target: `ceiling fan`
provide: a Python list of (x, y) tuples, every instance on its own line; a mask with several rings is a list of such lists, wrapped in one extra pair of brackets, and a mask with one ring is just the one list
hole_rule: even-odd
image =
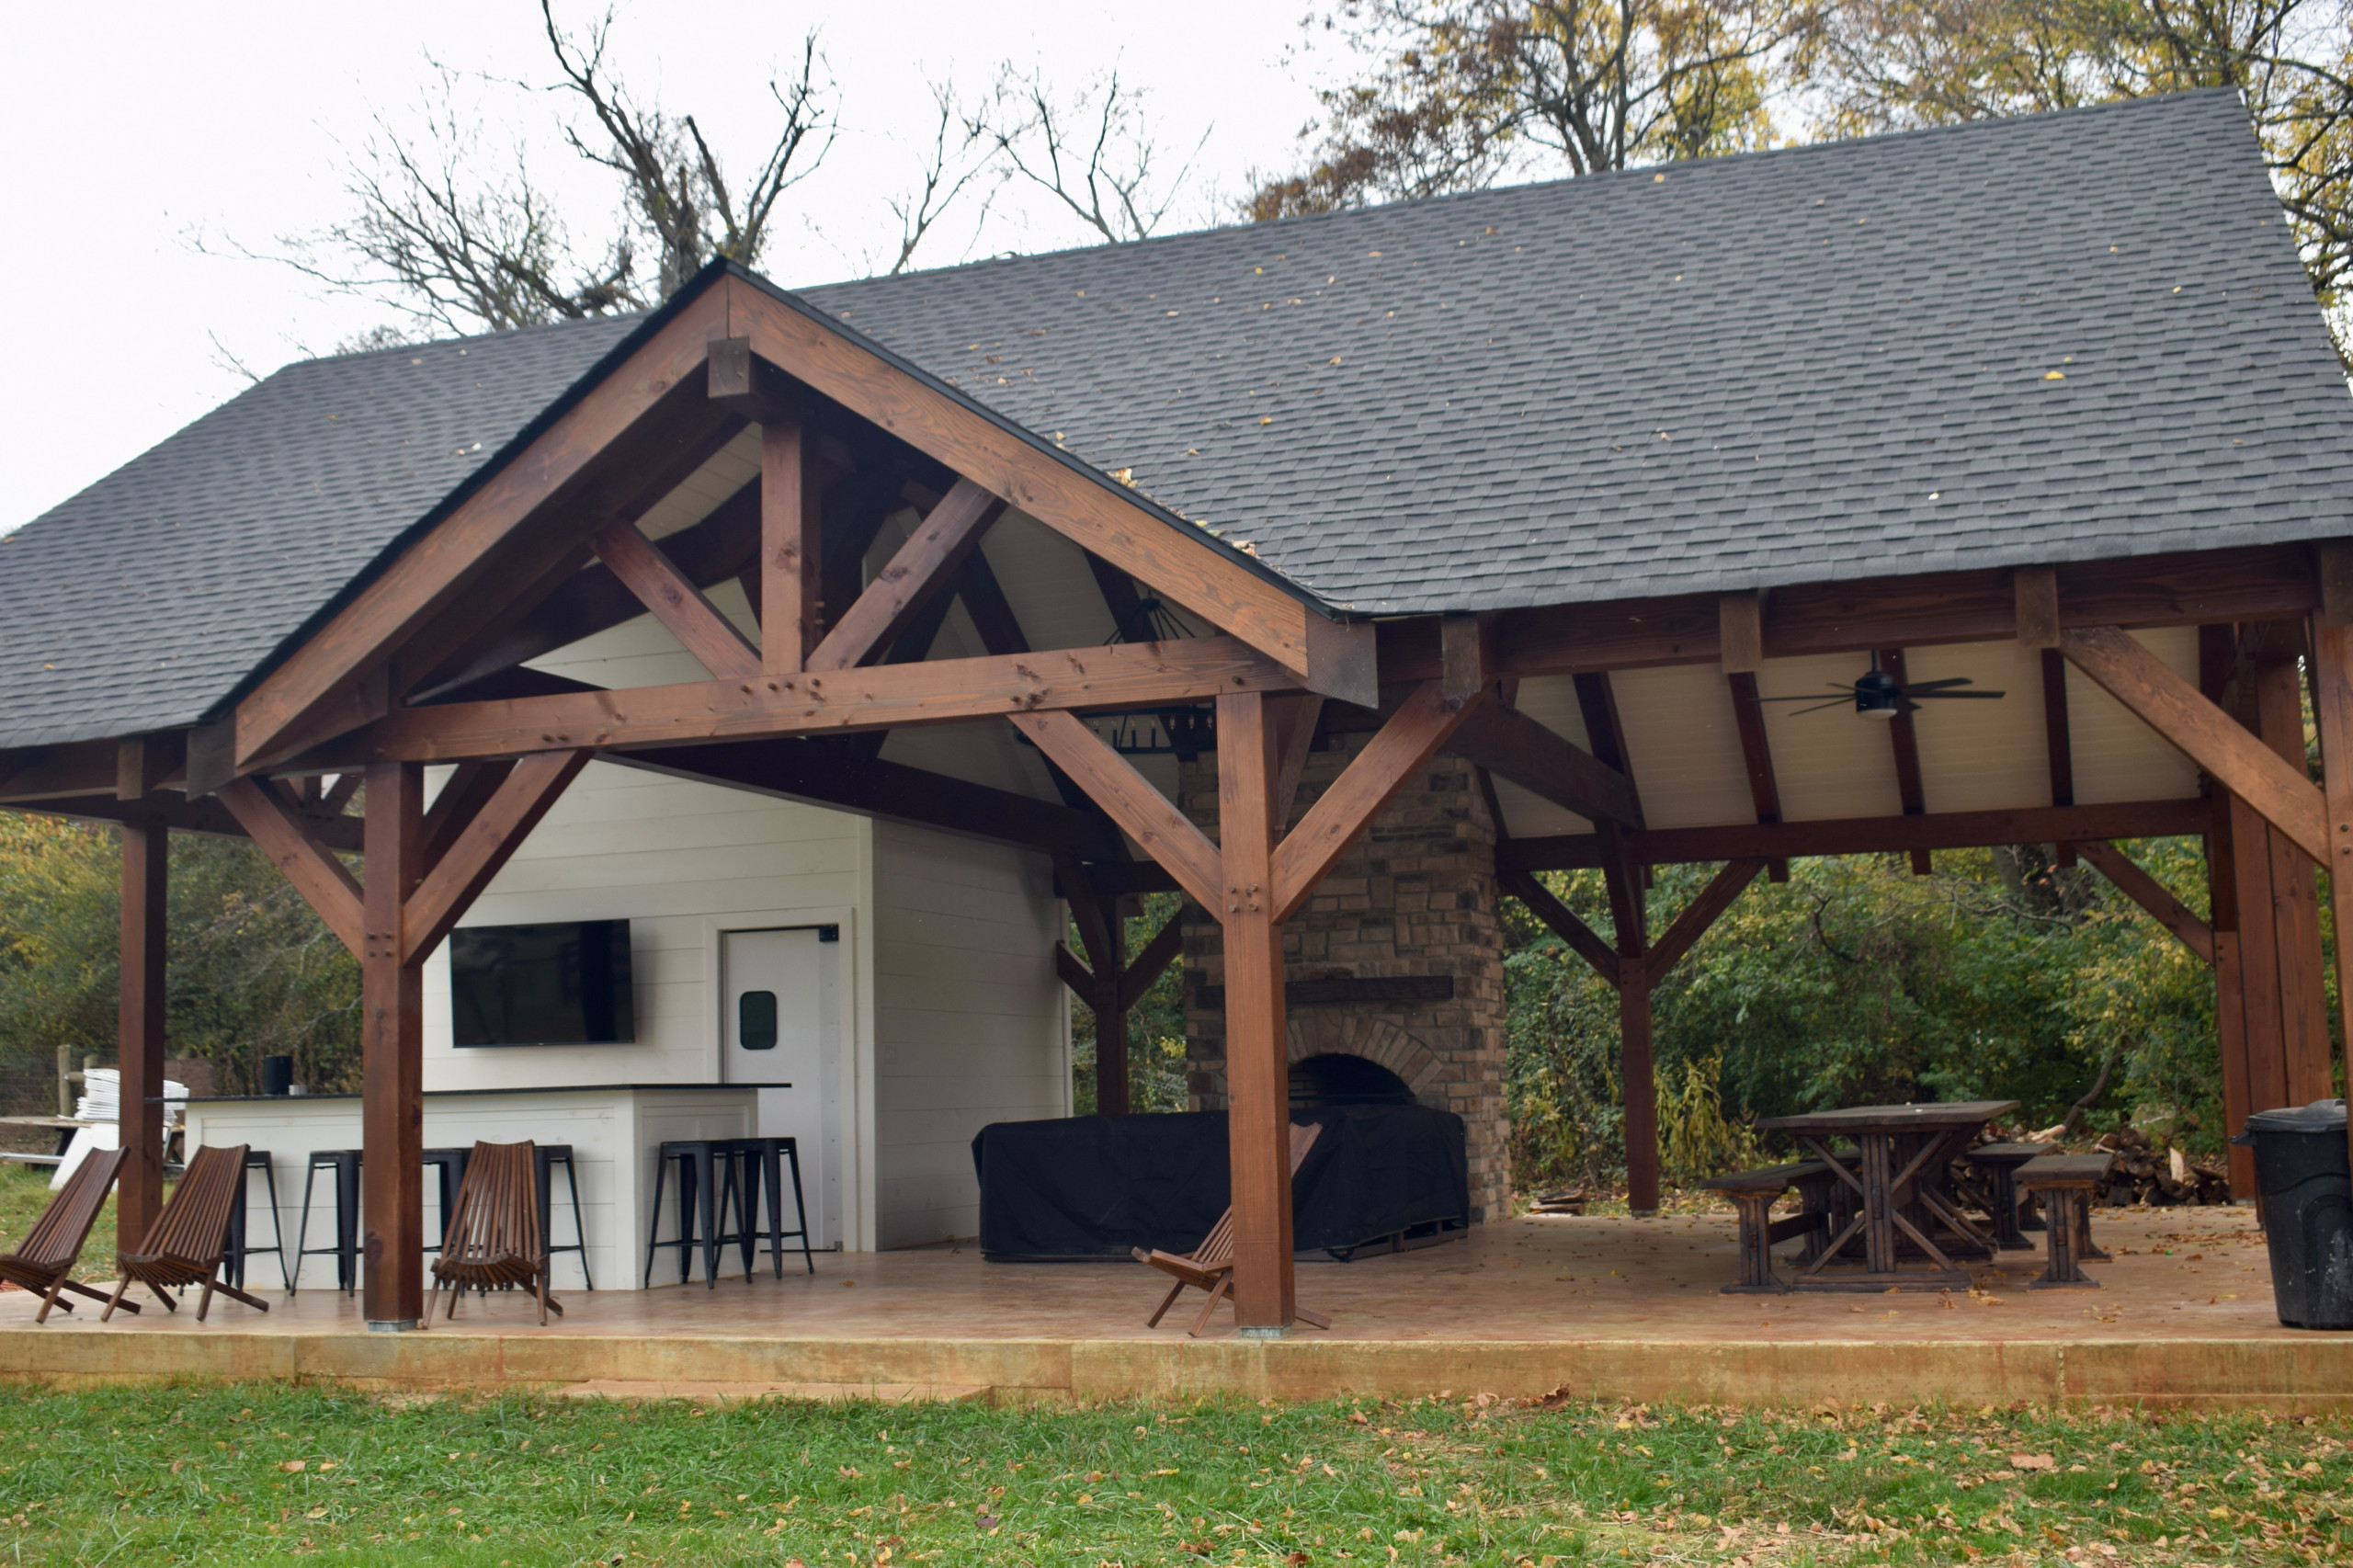
[[(1854, 710), (1864, 717), (1885, 720), (1915, 710), (1922, 700), (1947, 699), (1990, 699), (2004, 698), (2004, 691), (1954, 689), (1973, 685), (1970, 677), (1952, 677), (1928, 682), (1901, 684), (1881, 668), (1875, 653), (1869, 671), (1853, 683), (1829, 683), (1830, 689), (1851, 695)], [(1759, 701), (1816, 701), (1815, 707), (1797, 710), (1791, 716), (1841, 707), (1850, 699), (1845, 695), (1824, 702), (1808, 696), (1766, 697)]]

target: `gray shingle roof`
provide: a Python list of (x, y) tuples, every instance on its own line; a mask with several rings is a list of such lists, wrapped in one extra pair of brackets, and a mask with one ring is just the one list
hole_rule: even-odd
[[(801, 296), (985, 404), (1237, 542), (1327, 601), (1370, 614), (1481, 608), (2217, 547), (2353, 533), (2353, 408), (2240, 107), (2227, 92), (1714, 161), (816, 289)], [(641, 324), (606, 321), (291, 366), (0, 543), (0, 744), (40, 744), (188, 723), (204, 717)]]
[(1489, 608), (2227, 546), (2353, 530), (2353, 404), (2236, 98), (2224, 90), (1577, 180), (806, 291), (805, 298), (1106, 469), (1131, 468), (1141, 489), (1239, 540), (1329, 602), (1371, 613)]
[(637, 324), (634, 321), (596, 321), (455, 342), (290, 364), (0, 542), (0, 591), (10, 609), (0, 619), (0, 744), (25, 746), (192, 724), (237, 688), (389, 546), (432, 511)]

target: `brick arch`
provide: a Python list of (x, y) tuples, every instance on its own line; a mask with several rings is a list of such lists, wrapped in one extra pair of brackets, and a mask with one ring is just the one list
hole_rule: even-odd
[(1403, 1081), (1418, 1100), (1442, 1079), (1443, 1063), (1422, 1041), (1389, 1019), (1369, 1017), (1343, 1008), (1317, 1008), (1292, 1013), (1288, 1019), (1287, 1059), (1292, 1063), (1321, 1054), (1346, 1054), (1362, 1057), (1383, 1066)]

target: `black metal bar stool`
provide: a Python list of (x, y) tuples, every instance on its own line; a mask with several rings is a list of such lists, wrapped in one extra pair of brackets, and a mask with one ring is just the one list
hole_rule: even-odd
[[(692, 1249), (699, 1245), (703, 1250), (707, 1286), (714, 1288), (721, 1247), (743, 1241), (743, 1206), (738, 1170), (740, 1140), (681, 1140), (662, 1142), (658, 1151), (656, 1186), (650, 1212), (643, 1284), (649, 1288), (655, 1252), (673, 1246), (678, 1250), (681, 1284), (690, 1281)], [(670, 1241), (657, 1240), (665, 1177), (673, 1161), (677, 1165), (677, 1236)], [(730, 1200), (735, 1204), (738, 1230), (731, 1233), (722, 1230)]]
[[(757, 1244), (765, 1233), (776, 1277), (782, 1278), (783, 1240), (798, 1238), (807, 1272), (814, 1274), (806, 1223), (805, 1202), (796, 1140), (790, 1137), (759, 1137), (737, 1142), (742, 1166), (741, 1190), (742, 1247), (747, 1280), (751, 1275)], [(783, 1170), (789, 1163), (798, 1230), (782, 1230), (781, 1200)], [(768, 1225), (764, 1233), (759, 1221), (760, 1198), (765, 1189)]]
[[(291, 1295), (291, 1283), (282, 1233), (282, 1219), (276, 1189), (271, 1153), (249, 1148), (238, 1193), (231, 1210), (226, 1267), (228, 1282), (242, 1289), (244, 1283), (246, 1256), (260, 1253), (276, 1254), (280, 1269), (282, 1285)], [(244, 1183), (252, 1171), (258, 1169), (264, 1174), (275, 1244), (269, 1246), (247, 1245), (248, 1228), (247, 1198)]]
[[(287, 1287), (290, 1297), (297, 1291), (303, 1257), (329, 1253), (336, 1255), (338, 1286), (347, 1296), (355, 1292), (358, 1279), (358, 1243), (361, 1149), (313, 1150), (309, 1157), (293, 1269)], [(316, 1176), (324, 1169), (335, 1177), (336, 1235), (335, 1244), (315, 1249), (307, 1247), (307, 1232)]]
[[(579, 1254), (584, 1275), (584, 1289), (593, 1290), (585, 1241), (585, 1214), (582, 1209), (572, 1145), (534, 1144), (539, 1219), (549, 1256), (568, 1252)], [(551, 1217), (551, 1166), (560, 1161), (565, 1169), (574, 1220), (575, 1243), (567, 1244), (552, 1244)]]
[(429, 1253), (438, 1253), (446, 1246), (449, 1225), (453, 1211), (456, 1195), (460, 1188), (472, 1147), (426, 1148), (422, 1153), (422, 1165), (437, 1176), (439, 1213), (439, 1230), (437, 1243), (423, 1249)]

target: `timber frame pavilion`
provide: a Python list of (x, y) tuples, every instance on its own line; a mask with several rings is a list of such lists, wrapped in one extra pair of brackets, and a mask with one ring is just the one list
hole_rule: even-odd
[[(363, 1291), (371, 1325), (415, 1325), (423, 1303), (420, 1042), (423, 964), (584, 767), (602, 756), (1049, 850), (1094, 960), (1064, 972), (1114, 1016), (1174, 951), (1165, 938), (1131, 962), (1111, 936), (1121, 894), (1176, 888), (1222, 926), (1238, 1323), (1278, 1334), (1294, 1320), (1287, 1141), (1283, 928), (1398, 790), (1441, 750), (1583, 821), (1579, 831), (1512, 837), (1497, 849), (1498, 877), (1619, 988), (1635, 1208), (1658, 1201), (1649, 1044), (1651, 989), (1749, 881), (1798, 856), (1895, 853), (2038, 841), (2086, 857), (2214, 965), (2230, 1116), (2330, 1092), (2315, 869), (2353, 865), (2353, 512), (2292, 516), (2259, 541), (2142, 553), (2016, 524), (2017, 559), (1960, 569), (1858, 574), (1836, 550), (1765, 583), (1358, 614), (1286, 576), (1275, 544), (1245, 551), (813, 305), (733, 266), (712, 266), (384, 552), (205, 721), (0, 750), (0, 802), (123, 826), (124, 1233), (139, 1233), (160, 1202), (164, 846), (172, 830), (249, 835), (362, 963), (366, 1150)], [(2044, 678), (2020, 692), (2047, 746), (2029, 804), (1932, 812), (1910, 714), (1885, 726), (1900, 811), (1786, 821), (1758, 681), (1770, 661), (1836, 655), (1901, 673), (1908, 650), (2023, 649)], [(1658, 827), (1647, 822), (1613, 682), (1659, 669), (1701, 674), (1729, 705), (1750, 808), (1744, 820)], [(1078, 547), (1121, 625), (1146, 597), (1180, 611), (1193, 635), (1035, 647), (976, 546), (1010, 510)], [(2196, 765), (2199, 790), (2076, 803), (2069, 744), (2072, 671)], [(1093, 717), (1211, 706), (1215, 707), (1218, 831), (1207, 835), (1115, 749)], [(1002, 720), (1050, 760), (1064, 799), (1038, 801), (881, 761), (892, 731)], [(690, 683), (608, 690), (536, 672), (527, 661), (593, 630), (650, 612), (708, 672)], [(655, 540), (639, 520), (733, 438), (757, 427), (758, 481), (693, 528)], [(2211, 917), (2200, 919), (2113, 846), (2113, 840), (2202, 835), (2210, 850)], [(1550, 896), (1532, 874), (1574, 866), (1606, 874), (1617, 937), (1606, 941)], [(1648, 867), (1722, 861), (1714, 883), (1654, 937), (1643, 898)], [(1334, 785), (1293, 812), (1308, 746), (1337, 724), (1375, 732)], [(1522, 710), (1523, 687), (1571, 683), (1586, 744)], [(927, 657), (949, 605), (962, 605), (988, 651), (977, 657)], [(881, 516), (913, 502), (922, 521), (877, 570), (865, 569)], [(2149, 632), (2196, 628), (2196, 675), (2150, 650)], [(711, 604), (720, 584), (739, 583), (758, 618), (756, 640)], [(2332, 876), (2338, 962), (2353, 939), (2353, 876)], [(2300, 687), (2308, 679), (2323, 767), (2308, 773)], [(1105, 1058), (1105, 1108), (1119, 1108), (1120, 1062)], [(426, 768), (457, 767), (427, 810)]]

